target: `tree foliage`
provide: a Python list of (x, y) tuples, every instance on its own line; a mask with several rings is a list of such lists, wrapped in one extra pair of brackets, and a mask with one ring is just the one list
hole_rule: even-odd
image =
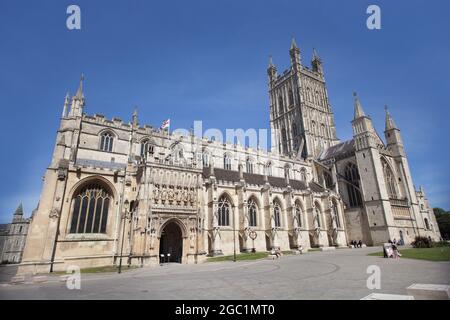
[(438, 224), (441, 235), (444, 239), (449, 239), (450, 235), (450, 212), (445, 210), (441, 208), (434, 208), (433, 210)]

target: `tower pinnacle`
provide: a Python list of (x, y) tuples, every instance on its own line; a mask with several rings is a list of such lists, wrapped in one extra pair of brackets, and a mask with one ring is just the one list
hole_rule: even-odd
[(14, 215), (18, 215), (23, 216), (23, 208), (22, 203), (20, 203), (15, 212)]
[(366, 116), (363, 110), (362, 106), (356, 92), (353, 93), (354, 99), (354, 119), (355, 119)]
[(292, 37), (291, 44), (291, 49), (290, 47), (291, 51), (293, 49), (298, 49), (298, 47), (296, 42), (295, 37)]
[(76, 98), (80, 99), (84, 99), (83, 89), (84, 75), (85, 74), (81, 74), (80, 83), (79, 87), (76, 94)]
[(398, 129), (394, 121), (389, 112), (388, 107), (389, 106), (385, 105), (386, 118), (385, 129), (387, 131), (393, 129)]

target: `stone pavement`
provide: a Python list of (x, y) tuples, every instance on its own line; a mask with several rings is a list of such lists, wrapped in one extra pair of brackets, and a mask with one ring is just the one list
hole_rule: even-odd
[[(407, 259), (398, 260), (367, 256), (371, 252), (381, 251), (381, 248), (363, 248), (361, 249), (342, 249), (325, 252), (311, 252), (303, 255), (285, 256), (277, 260), (264, 260), (235, 262), (207, 263), (199, 265), (182, 265), (174, 264), (157, 267), (140, 268), (120, 274), (92, 274), (82, 275), (81, 290), (69, 290), (63, 282), (58, 281), (58, 277), (50, 277), (47, 283), (38, 284), (0, 285), (0, 299), (175, 299), (360, 299), (372, 293), (406, 294), (406, 288), (413, 283), (450, 284), (450, 262), (436, 262)], [(371, 265), (378, 265), (381, 270), (381, 290), (368, 290), (366, 283), (368, 276), (366, 268)]]

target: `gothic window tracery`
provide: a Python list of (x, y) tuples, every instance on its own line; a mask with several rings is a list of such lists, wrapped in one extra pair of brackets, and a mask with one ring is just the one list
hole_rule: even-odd
[(248, 208), (249, 226), (252, 227), (256, 227), (257, 225), (257, 216), (258, 208), (256, 203), (252, 197), (248, 202), (247, 204)]
[(382, 161), (383, 165), (383, 168), (386, 186), (389, 198), (394, 199), (398, 198), (395, 178), (393, 173), (389, 166), (385, 160)]
[(100, 183), (93, 183), (84, 187), (74, 196), (73, 203), (72, 216), (70, 229), (70, 233), (106, 233), (106, 227), (107, 223), (109, 206), (112, 199), (111, 195)]
[(147, 138), (146, 140), (142, 141), (141, 146), (141, 157), (146, 158), (148, 154), (153, 154), (154, 152), (154, 147)]
[(231, 208), (230, 203), (227, 197), (226, 196), (222, 196), (219, 200), (218, 209), (218, 225), (221, 226), (229, 226), (230, 206)]
[(360, 179), (358, 171), (356, 165), (350, 162), (351, 163), (348, 163), (345, 169), (344, 175), (347, 182), (346, 184), (347, 186), (347, 191), (349, 199), (349, 203), (350, 207), (354, 207), (361, 206), (362, 204), (362, 199), (361, 194), (359, 190), (359, 179)]
[(114, 135), (111, 132), (107, 131), (101, 134), (100, 143), (100, 150), (108, 152), (112, 152), (113, 148)]

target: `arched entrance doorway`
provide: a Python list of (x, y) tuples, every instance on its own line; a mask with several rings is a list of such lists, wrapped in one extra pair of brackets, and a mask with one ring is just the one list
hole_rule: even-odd
[(182, 232), (179, 226), (174, 222), (169, 222), (164, 228), (161, 233), (160, 244), (160, 258), (163, 254), (165, 259), (161, 262), (171, 262), (182, 263), (182, 259), (183, 241)]

